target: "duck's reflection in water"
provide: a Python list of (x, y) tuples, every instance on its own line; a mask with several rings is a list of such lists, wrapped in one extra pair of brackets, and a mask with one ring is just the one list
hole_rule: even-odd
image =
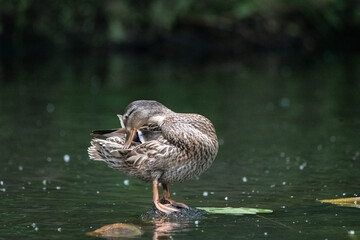
[(193, 222), (200, 218), (204, 215), (205, 211), (190, 207), (189, 209), (181, 209), (180, 212), (169, 214), (165, 214), (158, 211), (154, 208), (146, 213), (142, 215), (141, 219), (145, 222), (151, 222), (153, 225), (153, 240), (162, 239), (172, 239), (172, 235), (173, 236), (180, 232), (189, 231), (189, 225)]
[(171, 222), (165, 219), (155, 219), (157, 220), (153, 220), (154, 226), (153, 240), (164, 239), (172, 239), (172, 235), (176, 234), (176, 232), (186, 231), (187, 228), (189, 224), (189, 222)]

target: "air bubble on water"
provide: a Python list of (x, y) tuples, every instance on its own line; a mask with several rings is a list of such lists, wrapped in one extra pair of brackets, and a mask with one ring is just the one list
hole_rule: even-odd
[(70, 160), (70, 156), (67, 154), (65, 154), (63, 158), (64, 160), (64, 162), (68, 163)]
[(171, 193), (175, 196), (176, 194), (176, 192)]
[(47, 180), (44, 179), (42, 182), (43, 185), (47, 185)]
[(206, 191), (204, 191), (203, 194), (204, 197), (207, 197), (208, 196), (208, 192)]
[(355, 231), (353, 230), (349, 230), (348, 233), (350, 235), (354, 235), (355, 233)]
[(60, 227), (56, 229), (58, 230), (56, 231), (61, 232), (62, 230), (62, 228)]
[(128, 179), (125, 179), (123, 182), (124, 185), (128, 186), (130, 184)]
[(227, 195), (224, 199), (227, 201), (228, 199)]
[(19, 165), (21, 166), (18, 166), (18, 170), (21, 171), (23, 171), (23, 166)]
[(286, 185), (286, 182), (284, 181), (283, 180), (282, 185)]
[(341, 194), (344, 196), (347, 194), (345, 193)]
[(299, 170), (305, 170), (303, 169), (307, 166), (307, 162), (302, 163), (299, 167)]
[(242, 179), (242, 180), (245, 184), (247, 181), (247, 177), (244, 176)]
[(98, 194), (101, 192), (98, 190), (95, 192)]
[(197, 219), (194, 223), (196, 224), (194, 225), (198, 225), (199, 223), (199, 221)]
[(2, 185), (3, 187), (4, 183), (3, 181), (2, 181), (0, 181), (0, 185)]
[(60, 186), (56, 186), (56, 190), (60, 190), (62, 188)]

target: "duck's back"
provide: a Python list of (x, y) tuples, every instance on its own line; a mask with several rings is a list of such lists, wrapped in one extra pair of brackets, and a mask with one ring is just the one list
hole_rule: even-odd
[(163, 124), (161, 127), (163, 137), (167, 140), (168, 144), (177, 149), (177, 154), (171, 157), (171, 165), (164, 173), (164, 181), (170, 182), (183, 181), (199, 175), (208, 168), (209, 168), (216, 156), (218, 149), (218, 143), (214, 127), (208, 119), (198, 114), (172, 114), (165, 119)]

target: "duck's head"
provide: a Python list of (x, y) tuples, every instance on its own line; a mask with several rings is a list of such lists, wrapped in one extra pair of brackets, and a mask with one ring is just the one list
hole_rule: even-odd
[(150, 100), (139, 100), (131, 103), (125, 108), (125, 112), (122, 116), (122, 120), (127, 133), (126, 136), (126, 141), (124, 147), (129, 148), (133, 139), (136, 135), (137, 130), (146, 125), (150, 122), (153, 122), (160, 125), (164, 119), (166, 114), (172, 113), (172, 111), (160, 103), (156, 101)]

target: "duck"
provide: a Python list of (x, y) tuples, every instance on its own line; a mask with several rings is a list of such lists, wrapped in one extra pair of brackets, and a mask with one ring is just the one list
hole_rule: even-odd
[[(201, 115), (193, 113), (176, 113), (157, 101), (151, 100), (138, 100), (130, 103), (125, 109), (123, 114), (118, 116), (122, 128), (103, 130), (95, 130), (91, 133), (94, 137), (88, 150), (89, 159), (105, 162), (110, 167), (131, 176), (147, 182), (152, 182), (153, 202), (157, 210), (166, 214), (178, 212), (182, 209), (189, 209), (188, 205), (172, 200), (168, 184), (182, 182), (197, 177), (211, 166), (218, 152), (219, 145), (215, 129), (210, 120)], [(159, 185), (163, 186), (162, 199), (159, 198)]]

